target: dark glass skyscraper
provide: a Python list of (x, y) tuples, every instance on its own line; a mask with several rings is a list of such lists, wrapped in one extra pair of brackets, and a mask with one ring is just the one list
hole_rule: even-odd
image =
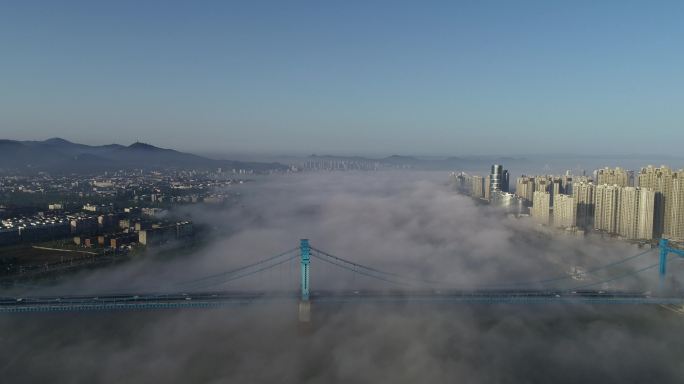
[(504, 192), (509, 192), (509, 174), (507, 170), (504, 170), (502, 165), (493, 164), (491, 168), (490, 181), (490, 191), (493, 192), (497, 191)]

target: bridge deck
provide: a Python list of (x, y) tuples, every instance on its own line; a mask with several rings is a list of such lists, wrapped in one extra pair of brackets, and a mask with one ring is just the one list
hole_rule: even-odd
[[(274, 302), (295, 302), (299, 300), (299, 292), (246, 292), (220, 291), (218, 292), (113, 294), (101, 295), (78, 295), (23, 297), (8, 297), (0, 298), (0, 313), (98, 311), (204, 308)], [(651, 296), (645, 293), (609, 291), (576, 291), (570, 292), (550, 291), (364, 291), (313, 291), (310, 299), (314, 303), (398, 303), (511, 304), (665, 304), (684, 305), (684, 298)]]

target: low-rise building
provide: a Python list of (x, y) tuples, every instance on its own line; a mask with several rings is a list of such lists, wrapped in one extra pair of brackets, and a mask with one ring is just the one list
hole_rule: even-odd
[(160, 226), (154, 226), (150, 229), (141, 230), (139, 233), (139, 243), (145, 245), (151, 246), (158, 245), (174, 240), (178, 240), (192, 236), (194, 232), (192, 222), (188, 221), (184, 221), (173, 224)]

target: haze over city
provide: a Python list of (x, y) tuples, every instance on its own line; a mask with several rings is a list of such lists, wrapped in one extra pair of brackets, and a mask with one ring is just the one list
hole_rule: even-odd
[(3, 383), (491, 383), (684, 383), (681, 355), (684, 345), (684, 139), (681, 108), (684, 103), (684, 3), (673, 1), (494, 1), (201, 1), (35, 1), (10, 2), (0, 7), (0, 376)]

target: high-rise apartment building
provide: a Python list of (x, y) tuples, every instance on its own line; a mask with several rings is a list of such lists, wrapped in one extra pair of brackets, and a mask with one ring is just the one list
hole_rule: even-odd
[(556, 196), (561, 194), (563, 193), (562, 182), (560, 178), (556, 178), (552, 177), (550, 180), (551, 183), (549, 189), (550, 187), (551, 197), (551, 205), (555, 207), (555, 200)]
[(672, 174), (672, 170), (668, 166), (654, 167), (651, 165), (641, 168), (641, 169), (638, 175), (638, 187), (652, 188), (657, 191), (663, 192), (664, 182), (666, 176)]
[(568, 195), (572, 195), (573, 178), (568, 171), (566, 174), (561, 177), (561, 187), (562, 193)]
[(550, 186), (550, 180), (545, 176), (538, 176), (534, 178), (535, 188), (534, 186), (534, 191), (552, 192), (552, 190)]
[(647, 188), (625, 187), (604, 184), (596, 187), (595, 210), (595, 228), (609, 233), (616, 234), (626, 239), (650, 240), (654, 238), (654, 225), (656, 193), (653, 189)]
[(453, 171), (451, 175), (453, 184), (455, 189), (461, 193), (471, 193), (472, 181), (471, 177), (467, 174), (463, 172), (457, 174)]
[(525, 200), (526, 202), (531, 203), (533, 199), (533, 194), (535, 190), (534, 187), (535, 187), (534, 178), (523, 175), (517, 179), (516, 184), (516, 188), (515, 195)]
[(639, 188), (639, 203), (637, 219), (637, 239), (650, 240), (654, 238), (655, 230), (655, 218), (656, 198), (660, 194), (649, 188)]
[(656, 192), (649, 188), (624, 187), (619, 189), (618, 213), (617, 220), (618, 234), (627, 239), (640, 239), (649, 240), (653, 238), (654, 231), (655, 198)]
[(672, 174), (672, 186), (669, 198), (668, 197), (669, 204), (666, 205), (666, 210), (669, 209), (666, 213), (666, 222), (670, 223), (666, 227), (665, 236), (672, 240), (679, 242), (684, 242), (684, 170), (681, 170)]
[(597, 170), (597, 176), (596, 180), (598, 185), (606, 184), (611, 185), (616, 185), (622, 187), (626, 187), (631, 185), (631, 178), (629, 172), (619, 167), (612, 169), (607, 167), (602, 169)]
[(578, 183), (582, 182), (587, 183), (593, 183), (594, 180), (591, 178), (587, 176), (574, 176), (573, 179), (572, 183)]
[(598, 230), (605, 231), (611, 233), (617, 233), (617, 208), (619, 187), (615, 185), (601, 184), (596, 187), (595, 192), (595, 205), (594, 228)]
[(594, 197), (595, 193), (595, 187), (592, 183), (584, 182), (573, 183), (572, 191), (572, 195), (575, 201), (577, 208), (576, 225), (581, 228), (586, 229), (591, 228), (593, 224), (595, 203)]
[(576, 226), (577, 208), (574, 198), (568, 195), (560, 194), (555, 196), (555, 204), (553, 208), (553, 225), (562, 228), (571, 228)]
[(475, 198), (483, 198), (484, 196), (484, 178), (481, 176), (472, 176), (471, 181), (472, 182), (471, 187), (471, 196)]
[(549, 192), (541, 191), (536, 191), (533, 195), (533, 205), (531, 210), (531, 214), (535, 221), (541, 224), (548, 225), (550, 224), (551, 217), (550, 212), (550, 202), (551, 196)]
[(670, 193), (672, 185), (672, 170), (664, 165), (657, 169), (650, 165), (641, 169), (637, 177), (639, 187), (644, 188), (651, 188), (656, 192), (656, 196), (654, 218), (654, 237), (661, 237), (665, 231), (666, 213), (665, 203)]
[(639, 206), (639, 191), (634, 187), (624, 187), (618, 189), (618, 195), (617, 224), (617, 234), (626, 239), (637, 239), (637, 230)]
[(638, 175), (638, 181), (640, 186), (646, 188), (652, 188), (656, 193), (655, 201), (654, 226), (654, 237), (666, 237), (672, 240), (684, 242), (684, 179), (684, 170), (674, 171), (667, 167), (663, 166), (656, 168), (652, 166), (647, 167), (642, 168)]

